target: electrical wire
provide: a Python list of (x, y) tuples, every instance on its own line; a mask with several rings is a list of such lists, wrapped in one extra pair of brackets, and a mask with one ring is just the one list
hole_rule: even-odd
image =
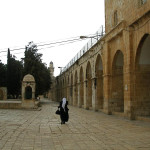
[[(67, 42), (78, 41), (78, 40), (81, 40), (79, 36), (76, 37), (72, 39), (71, 38), (68, 38), (68, 40), (62, 40), (62, 41), (50, 42), (49, 44), (48, 42), (40, 42), (40, 43), (35, 43), (37, 46), (40, 47), (40, 46), (45, 46), (45, 45), (54, 45), (54, 44), (67, 43)], [(24, 51), (25, 47), (21, 47), (21, 48), (15, 48), (15, 49), (9, 48), (12, 49), (12, 50), (9, 51), (17, 51), (17, 50), (22, 50), (23, 49)], [(90, 36), (102, 36), (98, 34), (90, 34), (87, 37), (90, 37)], [(6, 48), (0, 49), (0, 50), (3, 50), (3, 51), (0, 51), (0, 53), (7, 52), (7, 50), (4, 50)], [(45, 44), (41, 44), (41, 43), (45, 43)], [(82, 39), (83, 41), (84, 39)], [(6, 49), (7, 49), (7, 48)]]
[[(65, 44), (53, 45), (54, 46), (44, 47), (44, 48), (38, 48), (38, 51), (43, 50), (43, 49), (52, 48), (52, 47), (56, 47), (56, 46), (62, 46), (62, 45), (70, 44), (76, 42), (82, 41), (87, 39), (78, 39), (78, 40), (75, 40), (76, 41), (70, 40), (70, 42), (64, 43)], [(24, 51), (23, 52), (15, 53), (13, 54), (14, 55), (14, 54), (21, 54), (21, 53), (24, 53)], [(46, 45), (46, 46), (51, 44), (46, 44), (41, 46), (45, 46)], [(1, 55), (0, 57), (2, 57), (2, 56), (7, 56), (7, 55)], [(14, 51), (14, 50), (11, 50), (11, 51)], [(19, 50), (18, 48), (17, 50)], [(68, 40), (69, 41), (69, 40)], [(62, 42), (61, 42), (62, 43)], [(24, 48), (25, 49), (25, 48)], [(16, 49), (15, 49), (16, 50)], [(6, 51), (7, 52), (7, 51)]]

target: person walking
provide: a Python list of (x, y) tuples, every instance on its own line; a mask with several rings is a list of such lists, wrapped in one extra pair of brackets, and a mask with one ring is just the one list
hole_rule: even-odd
[(69, 118), (68, 110), (69, 112), (69, 110), (67, 106), (68, 104), (68, 100), (67, 102), (66, 98), (64, 98), (60, 101), (60, 105), (57, 107), (60, 108), (60, 114), (61, 124), (65, 124), (65, 122), (67, 122)]

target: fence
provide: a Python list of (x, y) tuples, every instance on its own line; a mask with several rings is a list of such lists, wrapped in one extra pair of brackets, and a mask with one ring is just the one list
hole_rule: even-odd
[(87, 36), (84, 37), (84, 36), (80, 38), (91, 38), (90, 39), (84, 47), (77, 53), (73, 59), (71, 59), (71, 60), (65, 67), (61, 68), (60, 74), (64, 72), (65, 71), (70, 67), (83, 55), (94, 45), (99, 41), (97, 40), (99, 40), (104, 36), (105, 32), (105, 29), (102, 25), (97, 32), (92, 36), (86, 37)]

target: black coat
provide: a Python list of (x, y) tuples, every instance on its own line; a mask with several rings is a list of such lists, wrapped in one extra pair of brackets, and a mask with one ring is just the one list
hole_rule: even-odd
[(65, 107), (65, 111), (62, 106), (62, 101), (61, 101), (59, 106), (57, 107), (60, 108), (60, 115), (61, 121), (66, 122), (68, 121), (69, 117), (68, 110), (69, 112), (69, 110), (67, 106), (68, 105), (68, 101), (66, 101)]

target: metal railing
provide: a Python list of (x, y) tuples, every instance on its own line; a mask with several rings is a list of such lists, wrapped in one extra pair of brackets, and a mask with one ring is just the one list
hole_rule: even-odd
[(105, 34), (105, 29), (102, 25), (97, 32), (93, 35), (91, 36), (86, 36), (88, 37), (84, 36), (81, 36), (81, 38), (90, 38), (90, 39), (87, 43), (75, 56), (75, 58), (74, 56), (71, 60), (65, 67), (61, 68), (60, 74), (61, 74), (74, 64), (78, 59), (82, 56), (94, 45), (99, 41), (97, 40), (100, 40)]

